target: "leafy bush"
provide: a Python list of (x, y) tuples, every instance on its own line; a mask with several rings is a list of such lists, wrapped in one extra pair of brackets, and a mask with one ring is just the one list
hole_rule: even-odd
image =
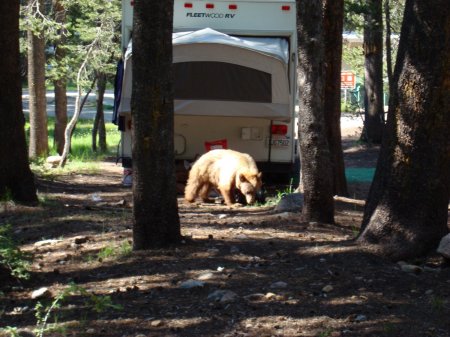
[(12, 238), (11, 225), (4, 225), (0, 227), (0, 267), (4, 267), (9, 272), (11, 276), (22, 279), (29, 279), (29, 274), (28, 269), (30, 262), (30, 256), (22, 252), (18, 247), (16, 242)]

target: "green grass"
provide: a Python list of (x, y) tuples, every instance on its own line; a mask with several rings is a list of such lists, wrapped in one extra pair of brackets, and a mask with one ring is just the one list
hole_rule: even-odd
[(114, 259), (112, 258), (119, 259), (124, 258), (130, 256), (132, 253), (132, 245), (130, 241), (126, 240), (118, 244), (108, 245), (100, 249), (96, 255), (92, 255), (92, 254), (85, 256), (85, 262), (92, 263), (96, 261), (102, 262), (108, 259)]
[[(73, 163), (76, 162), (83, 163), (102, 160), (106, 157), (115, 156), (117, 152), (117, 147), (120, 140), (120, 133), (117, 129), (117, 126), (111, 123), (106, 123), (107, 143), (107, 150), (104, 154), (98, 151), (94, 152), (92, 149), (92, 136), (91, 136), (93, 124), (93, 119), (80, 119), (77, 124), (73, 133), (71, 148), (71, 152), (68, 159)], [(49, 155), (57, 155), (54, 145), (54, 133), (55, 117), (48, 117), (48, 133)], [(28, 120), (25, 127), (27, 136), (29, 135), (29, 123)], [(39, 159), (35, 164), (39, 165)]]

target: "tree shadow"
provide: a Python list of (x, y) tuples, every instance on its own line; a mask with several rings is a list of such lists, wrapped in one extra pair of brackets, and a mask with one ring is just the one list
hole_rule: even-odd
[[(131, 209), (127, 206), (114, 207), (84, 200), (65, 206), (66, 200), (58, 199), (34, 211), (22, 210), (7, 217), (14, 225), (25, 247), (35, 253), (35, 264), (31, 279), (20, 286), (7, 288), (1, 296), (1, 326), (27, 327), (36, 324), (33, 309), (39, 299), (31, 299), (30, 292), (39, 287), (48, 286), (53, 298), (72, 282), (101, 297), (110, 296), (112, 303), (123, 305), (121, 310), (107, 309), (97, 314), (86, 302), (86, 296), (75, 295), (68, 298), (57, 311), (60, 323), (67, 323), (69, 335), (102, 336), (221, 336), (330, 336), (333, 331), (344, 336), (426, 336), (431, 330), (435, 336), (447, 336), (450, 267), (442, 265), (419, 274), (403, 273), (397, 264), (384, 260), (356, 246), (353, 241), (355, 229), (347, 220), (334, 225), (303, 222), (300, 214), (276, 214), (271, 206), (232, 209), (218, 205), (181, 206), (179, 211), (184, 239), (182, 244), (164, 249), (156, 249), (100, 258), (100, 252), (109, 247), (119, 251), (121, 243), (131, 240)], [(337, 213), (343, 217), (361, 217), (362, 207), (338, 202)], [(207, 298), (217, 290), (232, 291), (237, 296), (230, 302)], [(57, 243), (37, 248), (33, 244), (44, 237), (58, 239)], [(189, 279), (205, 282), (202, 287), (185, 289), (180, 286)], [(74, 241), (81, 236), (86, 242), (78, 244)], [(28, 308), (22, 312), (14, 308)]]
[[(80, 257), (68, 259), (58, 272), (44, 268), (33, 273), (29, 287), (48, 286), (56, 291), (73, 282), (100, 296), (110, 295), (112, 303), (122, 304), (123, 309), (95, 313), (85, 305), (85, 296), (76, 295), (69, 298), (58, 313), (60, 323), (79, 321), (93, 332), (85, 335), (116, 336), (143, 334), (147, 336), (223, 336), (227, 335), (296, 336), (317, 336), (336, 331), (352, 336), (412, 336), (428, 327), (434, 327), (437, 332), (442, 331), (446, 325), (444, 312), (434, 312), (431, 305), (423, 295), (429, 287), (448, 295), (442, 276), (435, 278), (425, 275), (402, 274), (396, 265), (361, 250), (350, 240), (338, 235), (339, 231), (349, 235), (351, 229), (324, 224), (311, 224), (292, 219), (281, 222), (247, 223), (238, 219), (243, 215), (234, 213), (237, 224), (206, 223), (200, 218), (188, 227), (201, 225), (213, 233), (212, 237), (193, 238), (176, 247), (135, 252), (128, 256), (87, 263)], [(5, 315), (7, 325), (24, 326), (34, 324), (34, 313), (30, 310), (20, 315)], [(3, 304), (5, 312), (12, 312), (15, 306), (34, 308), (36, 300), (13, 297)], [(215, 290), (230, 290), (238, 295), (233, 302), (220, 302), (208, 298)], [(180, 287), (183, 282), (190, 279), (198, 279), (209, 273), (202, 287), (186, 289)], [(412, 311), (424, 316), (423, 322), (411, 321), (408, 316)], [(130, 231), (123, 230), (115, 233), (125, 239), (130, 237)], [(61, 247), (55, 246), (39, 253), (45, 254), (57, 252)], [(237, 235), (222, 237), (221, 232), (235, 230)], [(66, 245), (73, 240), (70, 236), (63, 239)], [(77, 331), (81, 327), (77, 325), (68, 331)], [(261, 237), (256, 234), (262, 230), (266, 236)], [(84, 255), (94, 253), (96, 249), (82, 253)], [(325, 286), (331, 286), (333, 290), (326, 290)], [(442, 271), (450, 276), (449, 269)], [(202, 210), (197, 214), (209, 213)]]

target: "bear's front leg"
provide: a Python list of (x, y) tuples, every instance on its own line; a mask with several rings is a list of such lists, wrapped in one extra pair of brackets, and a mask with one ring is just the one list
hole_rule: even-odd
[(231, 189), (227, 187), (220, 187), (219, 189), (222, 196), (226, 205), (231, 206), (235, 205), (234, 204), (234, 196)]

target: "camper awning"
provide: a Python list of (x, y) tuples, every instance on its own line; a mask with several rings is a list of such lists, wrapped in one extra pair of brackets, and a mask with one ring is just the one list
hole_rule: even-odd
[[(175, 114), (190, 115), (225, 116), (240, 116), (262, 118), (285, 121), (291, 119), (291, 113), (288, 70), (288, 43), (285, 39), (277, 38), (233, 37), (207, 28), (198, 31), (177, 33), (173, 33), (173, 58), (175, 79), (174, 88), (175, 98), (174, 102)], [(131, 89), (132, 47), (131, 42), (125, 55), (125, 67), (121, 102), (119, 112), (130, 112)]]

